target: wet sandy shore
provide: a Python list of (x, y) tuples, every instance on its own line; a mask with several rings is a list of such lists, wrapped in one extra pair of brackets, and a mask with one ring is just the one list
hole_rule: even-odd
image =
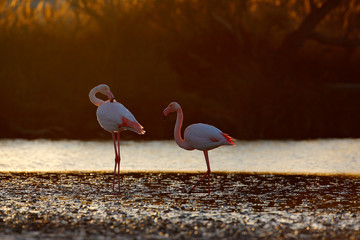
[(360, 179), (355, 177), (337, 176), (321, 176), (214, 173), (211, 180), (212, 192), (209, 197), (205, 181), (194, 194), (185, 193), (203, 174), (178, 173), (121, 173), (121, 195), (112, 193), (112, 173), (95, 172), (61, 173), (2, 173), (0, 175), (0, 239), (111, 239), (115, 238), (128, 239), (272, 239), (360, 239)]

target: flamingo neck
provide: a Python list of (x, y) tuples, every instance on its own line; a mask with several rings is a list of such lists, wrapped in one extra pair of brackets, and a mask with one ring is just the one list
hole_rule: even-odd
[(174, 131), (174, 136), (175, 140), (179, 147), (189, 150), (192, 150), (192, 148), (188, 146), (187, 142), (182, 138), (181, 133), (181, 129), (183, 121), (183, 113), (181, 108), (177, 110), (177, 117), (175, 126)]
[(96, 97), (96, 93), (100, 92), (99, 91), (97, 87), (94, 88), (90, 91), (89, 96), (90, 100), (94, 105), (99, 106), (104, 103), (104, 101)]

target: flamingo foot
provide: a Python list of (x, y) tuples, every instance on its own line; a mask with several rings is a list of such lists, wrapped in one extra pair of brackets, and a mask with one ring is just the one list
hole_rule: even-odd
[(115, 182), (116, 176), (117, 174), (118, 186), (118, 194), (120, 194), (120, 168), (119, 170), (120, 166), (120, 157), (116, 156), (115, 159), (114, 175), (113, 178), (113, 183), (112, 188), (114, 193), (115, 191)]
[(120, 156), (118, 159), (118, 194), (120, 194)]
[[(113, 192), (115, 192), (115, 184), (116, 174), (117, 176), (119, 189), (118, 193), (120, 193), (120, 168), (119, 170), (120, 166), (120, 157), (115, 157), (115, 165), (114, 170), (113, 185)], [(117, 174), (116, 172), (117, 170)], [(116, 168), (117, 167), (119, 168)]]
[[(189, 194), (192, 193), (192, 192), (195, 188), (206, 176), (210, 174), (210, 171), (207, 171), (198, 182), (194, 185), (190, 191), (188, 191)], [(208, 194), (210, 194), (210, 185), (208, 188)]]
[(113, 193), (115, 190), (114, 188), (115, 184), (115, 177), (116, 173), (117, 161), (115, 157), (115, 165), (114, 169), (113, 182), (112, 187)]

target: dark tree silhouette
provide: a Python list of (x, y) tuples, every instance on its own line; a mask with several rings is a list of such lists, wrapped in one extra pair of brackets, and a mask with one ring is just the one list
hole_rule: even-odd
[(310, 13), (302, 22), (298, 29), (287, 36), (283, 42), (279, 50), (280, 52), (285, 54), (292, 53), (300, 48), (303, 44), (305, 40), (312, 36), (316, 36), (313, 34), (314, 30), (324, 17), (334, 9), (342, 2), (348, 1), (346, 0), (327, 0), (320, 8), (316, 7), (315, 4), (311, 4), (312, 8)]

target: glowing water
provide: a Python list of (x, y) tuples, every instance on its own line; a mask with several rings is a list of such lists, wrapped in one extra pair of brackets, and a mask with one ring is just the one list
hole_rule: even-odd
[[(360, 139), (327, 139), (325, 140), (291, 141), (237, 141), (237, 146), (226, 146), (212, 150), (209, 154), (212, 171), (247, 172), (291, 173), (348, 174), (360, 174)], [(59, 141), (43, 140), (0, 140), (0, 171), (102, 171), (112, 171), (114, 166), (114, 153), (112, 141), (85, 141), (63, 140)], [(206, 166), (202, 151), (187, 151), (179, 148), (174, 141), (145, 141), (141, 142), (127, 141), (121, 141), (121, 171), (206, 171)]]

